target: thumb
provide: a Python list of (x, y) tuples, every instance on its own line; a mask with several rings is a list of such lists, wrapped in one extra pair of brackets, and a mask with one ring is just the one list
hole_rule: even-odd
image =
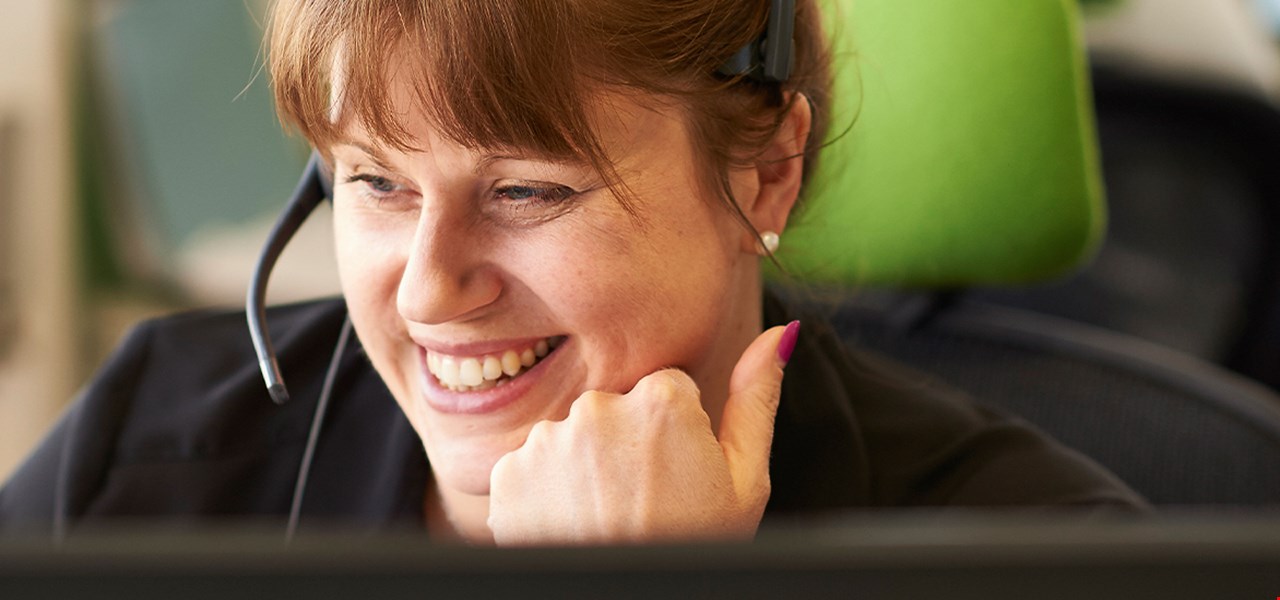
[(789, 325), (773, 327), (759, 335), (744, 352), (734, 369), (730, 379), (729, 396), (723, 409), (718, 438), (727, 460), (736, 488), (741, 492), (757, 488), (767, 479), (769, 457), (774, 431), (774, 424), (780, 396), (784, 368), (792, 353), (799, 333), (800, 321), (792, 321)]

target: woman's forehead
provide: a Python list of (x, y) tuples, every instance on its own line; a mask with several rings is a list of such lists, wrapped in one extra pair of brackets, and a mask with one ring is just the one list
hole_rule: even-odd
[[(340, 133), (333, 141), (332, 146), (345, 145), (359, 150), (376, 162), (389, 163), (388, 156), (396, 152), (427, 152), (443, 143), (461, 147), (473, 154), (480, 163), (503, 159), (530, 160), (569, 163), (590, 163), (588, 157), (548, 153), (541, 145), (497, 144), (476, 144), (473, 139), (456, 139), (450, 133), (466, 123), (441, 124), (440, 120), (450, 116), (423, 107), (415, 90), (421, 84), (405, 70), (394, 70), (387, 82), (392, 109), (405, 136), (399, 142), (371, 129), (363, 119), (346, 109), (339, 111), (337, 121)], [(620, 166), (629, 162), (628, 158), (642, 152), (654, 150), (656, 145), (670, 144), (673, 136), (686, 134), (684, 112), (672, 99), (631, 91), (600, 89), (586, 96), (587, 102), (584, 110), (592, 133), (612, 162)]]

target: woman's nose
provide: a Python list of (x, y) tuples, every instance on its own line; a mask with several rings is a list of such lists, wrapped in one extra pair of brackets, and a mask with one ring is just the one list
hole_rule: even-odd
[(485, 256), (485, 244), (470, 232), (464, 218), (451, 219), (443, 214), (428, 214), (425, 210), (413, 239), (397, 294), (397, 308), (401, 316), (409, 321), (426, 324), (439, 324), (466, 317), (496, 301), (502, 290), (501, 280), (494, 267)]

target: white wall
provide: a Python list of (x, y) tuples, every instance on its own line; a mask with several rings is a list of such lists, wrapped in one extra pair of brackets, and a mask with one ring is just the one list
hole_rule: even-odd
[(1275, 97), (1280, 96), (1280, 53), (1257, 2), (1241, 0), (1127, 0), (1122, 5), (1097, 11), (1089, 21), (1087, 29), (1088, 43), (1095, 56), (1182, 79), (1197, 78), (1205, 83), (1246, 89)]

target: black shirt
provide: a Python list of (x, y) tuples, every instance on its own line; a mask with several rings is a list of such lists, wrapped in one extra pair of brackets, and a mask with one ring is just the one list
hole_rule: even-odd
[[(242, 313), (196, 312), (143, 323), (134, 330), (34, 453), (0, 491), (0, 529), (48, 529), (122, 517), (139, 517), (181, 524), (207, 524), (218, 519), (283, 520), (289, 511), (308, 430), (346, 313), (341, 299), (270, 309), (268, 318), (291, 401), (281, 407), (273, 404), (264, 387)], [(770, 469), (773, 490), (764, 519), (881, 507), (942, 506), (1143, 506), (1143, 501), (1110, 473), (1019, 420), (989, 410), (919, 374), (848, 347), (819, 316), (765, 294), (765, 326), (801, 319), (802, 331), (784, 378)], [(421, 442), (355, 340), (338, 359), (330, 406), (324, 418), (301, 509), (301, 526), (339, 522), (346, 526), (422, 526), (421, 503), (430, 471)]]

